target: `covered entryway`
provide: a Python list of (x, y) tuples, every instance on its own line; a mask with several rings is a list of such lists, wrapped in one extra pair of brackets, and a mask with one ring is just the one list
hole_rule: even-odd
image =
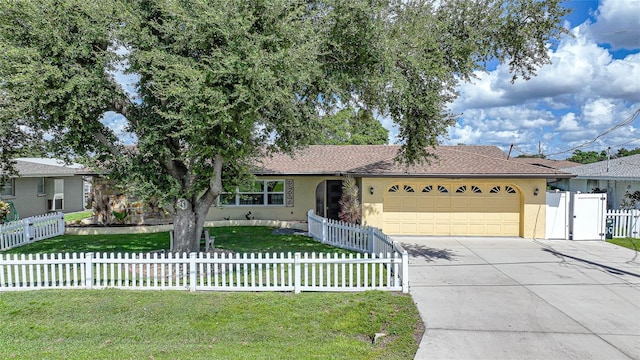
[(407, 235), (514, 236), (520, 236), (521, 198), (519, 190), (513, 185), (499, 182), (488, 184), (469, 182), (465, 183), (455, 182), (394, 183), (387, 188), (384, 195), (383, 210), (383, 231), (388, 234)]
[(328, 218), (328, 219), (339, 220), (339, 216), (340, 208), (339, 201), (342, 196), (342, 180), (326, 180), (319, 183), (316, 188), (316, 214)]

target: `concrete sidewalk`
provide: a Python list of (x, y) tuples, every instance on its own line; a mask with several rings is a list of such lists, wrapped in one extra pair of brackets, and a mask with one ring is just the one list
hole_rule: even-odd
[(394, 237), (410, 252), (410, 292), (420, 311), (426, 330), (415, 359), (640, 359), (640, 255), (634, 251), (599, 241), (586, 241), (536, 240), (517, 238), (474, 238)]

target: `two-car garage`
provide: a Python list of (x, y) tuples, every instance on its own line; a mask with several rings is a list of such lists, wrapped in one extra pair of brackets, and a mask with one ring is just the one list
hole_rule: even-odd
[(466, 182), (425, 181), (423, 182), (396, 182), (386, 187), (383, 199), (383, 231), (388, 234), (401, 235), (482, 236), (520, 236), (520, 226), (522, 206), (520, 192), (514, 185), (497, 181), (488, 183), (471, 181)]

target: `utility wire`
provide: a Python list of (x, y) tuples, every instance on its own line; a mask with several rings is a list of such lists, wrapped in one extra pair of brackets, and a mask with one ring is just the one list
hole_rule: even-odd
[[(640, 107), (628, 118), (606, 130), (598, 135), (593, 139), (582, 144), (574, 147), (570, 149), (549, 154), (546, 154), (545, 157), (558, 155), (570, 152), (592, 144), (600, 138), (620, 128), (630, 124), (637, 118), (640, 113)], [(512, 144), (513, 149), (521, 153), (526, 156), (535, 156), (535, 154), (530, 154), (524, 151), (514, 144)], [(616, 145), (614, 147), (622, 146), (636, 141), (640, 140), (640, 139), (633, 139), (629, 141), (622, 144)]]
[(598, 139), (624, 126), (631, 124), (637, 117), (640, 113), (640, 107), (628, 118), (610, 128), (598, 135), (593, 139), (582, 144), (567, 150), (546, 155), (548, 156), (552, 156), (574, 151), (578, 149), (592, 144)]

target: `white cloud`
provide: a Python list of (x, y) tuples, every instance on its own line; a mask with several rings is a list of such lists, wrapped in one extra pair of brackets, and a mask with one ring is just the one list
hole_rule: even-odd
[(132, 133), (127, 131), (128, 121), (125, 117), (120, 114), (110, 111), (105, 113), (100, 121), (103, 125), (111, 130), (119, 139), (121, 143), (126, 144), (132, 144), (137, 142), (136, 136)]
[(612, 61), (611, 63), (602, 70), (602, 75), (594, 79), (591, 85), (592, 89), (597, 89), (600, 95), (614, 98), (618, 98), (634, 102), (640, 102), (640, 54), (631, 54), (622, 59)]
[(477, 129), (473, 129), (472, 127), (467, 125), (462, 127), (458, 126), (453, 127), (450, 129), (449, 136), (450, 140), (447, 143), (454, 144), (476, 144), (482, 135), (481, 131)]
[(568, 113), (561, 118), (559, 125), (557, 129), (561, 131), (576, 131), (580, 130), (580, 126), (574, 113)]
[[(605, 1), (600, 4), (595, 23), (585, 22), (570, 30), (574, 36), (561, 39), (557, 47), (550, 52), (552, 64), (540, 68), (536, 77), (528, 81), (517, 80), (513, 85), (506, 66), (499, 65), (494, 71), (478, 74), (478, 79), (473, 83), (464, 83), (459, 86), (460, 97), (450, 106), (453, 113), (462, 113), (458, 126), (449, 132), (451, 139), (447, 144), (460, 142), (498, 145), (504, 149), (513, 143), (520, 149), (531, 154), (538, 152), (538, 141), (546, 154), (564, 152), (554, 158), (565, 158), (571, 154), (562, 151), (590, 142), (613, 126), (628, 118), (640, 105), (640, 36), (636, 36), (636, 42), (631, 42), (634, 51), (614, 52), (609, 49), (629, 42), (623, 30), (633, 21), (636, 29), (640, 29), (640, 0), (623, 2)], [(640, 146), (640, 118), (628, 126), (611, 132), (581, 150), (601, 150), (609, 146), (613, 147), (623, 144), (631, 148)], [(607, 40), (602, 33), (603, 29), (612, 32), (617, 40)], [(606, 41), (612, 46), (600, 45)], [(615, 16), (620, 18), (616, 24)]]
[(596, 22), (590, 28), (591, 36), (600, 43), (606, 43), (611, 45), (613, 49), (618, 49), (622, 48), (629, 49), (635, 49), (640, 48), (640, 1), (636, 0), (602, 0), (596, 14)]
[(591, 126), (600, 127), (603, 125), (610, 125), (614, 122), (613, 113), (615, 106), (610, 99), (597, 99), (596, 100), (589, 102), (585, 104), (582, 110), (583, 118), (587, 124)]

